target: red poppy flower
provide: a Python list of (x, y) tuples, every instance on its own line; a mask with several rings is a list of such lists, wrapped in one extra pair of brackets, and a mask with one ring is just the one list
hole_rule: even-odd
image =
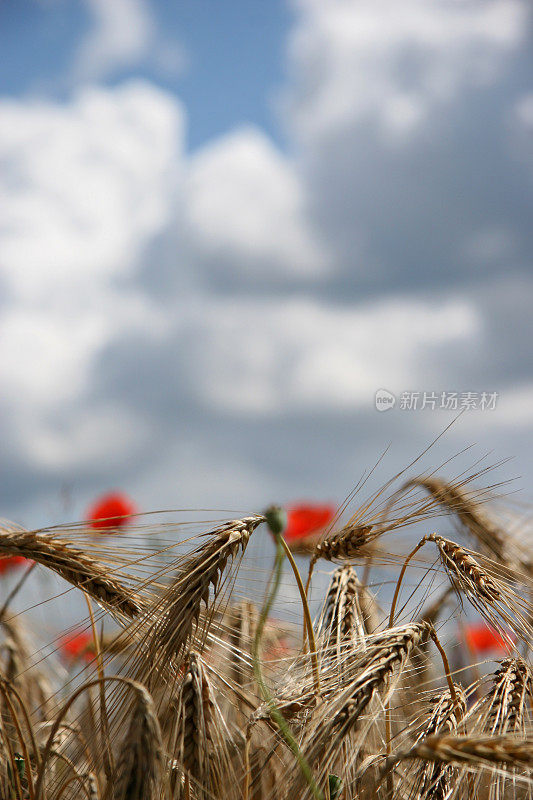
[(336, 513), (336, 508), (331, 504), (323, 504), (302, 503), (287, 507), (287, 526), (283, 535), (285, 539), (288, 543), (318, 534), (324, 530), (331, 522), (334, 518)]
[(59, 652), (64, 662), (70, 665), (80, 661), (87, 663), (91, 662), (94, 658), (95, 654), (95, 650), (92, 636), (90, 632), (85, 630), (81, 630), (74, 631), (59, 638), (58, 643)]
[(129, 517), (137, 512), (136, 506), (128, 496), (120, 492), (111, 492), (97, 498), (95, 502), (89, 508), (86, 518), (92, 528), (96, 530), (122, 529), (130, 522)]
[(500, 632), (483, 622), (466, 625), (464, 631), (465, 637), (468, 648), (473, 652), (477, 653), (494, 652), (507, 652), (509, 649), (509, 644)]
[(7, 556), (3, 557), (0, 557), (0, 576), (1, 576), (19, 568), (26, 564), (28, 565), (31, 563), (29, 559), (21, 556)]

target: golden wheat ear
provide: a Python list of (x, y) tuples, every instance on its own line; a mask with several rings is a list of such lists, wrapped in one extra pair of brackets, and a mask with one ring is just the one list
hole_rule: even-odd
[[(532, 690), (532, 674), (529, 666), (520, 656), (502, 660), (494, 673), (479, 680), (472, 688), (472, 694), (479, 694), (485, 684), (489, 682), (488, 691), (473, 704), (465, 718), (464, 725), (469, 734), (473, 736), (493, 736), (512, 735), (526, 739), (532, 730), (531, 704)], [(509, 777), (498, 773), (492, 777), (493, 797), (505, 797), (509, 789)], [(482, 784), (486, 776), (482, 773), (475, 773), (468, 776), (469, 786), (476, 794), (482, 790)]]
[[(366, 649), (352, 656), (350, 668), (351, 680), (322, 700), (310, 714), (302, 738), (302, 755), (314, 769), (319, 785), (324, 785), (328, 775), (342, 758), (344, 743), (350, 742), (349, 768), (355, 767), (373, 724), (382, 716), (383, 706), (392, 694), (412, 651), (420, 642), (425, 632), (425, 625), (412, 624), (388, 630), (367, 639)], [(296, 777), (290, 792), (306, 798), (311, 796), (309, 788), (302, 785), (300, 777)]]
[(83, 590), (105, 607), (121, 617), (133, 618), (137, 616), (141, 609), (140, 601), (116, 578), (112, 574), (111, 570), (86, 554), (73, 544), (49, 533), (44, 533), (4, 527), (0, 532), (0, 555), (9, 556), (21, 556), (50, 569), (72, 585)]
[[(431, 693), (424, 699), (419, 713), (401, 733), (399, 738), (414, 745), (429, 736), (462, 733), (467, 706), (466, 697), (461, 685), (454, 683), (454, 698), (448, 688), (436, 695)], [(419, 798), (441, 800), (454, 796), (456, 790), (460, 783), (460, 773), (454, 765), (421, 760), (402, 770), (398, 769), (395, 778), (396, 785), (395, 789), (399, 796), (406, 795)], [(399, 744), (395, 742), (396, 747), (400, 748)]]
[(479, 694), (488, 681), (488, 689), (471, 707), (465, 721), (470, 732), (477, 735), (496, 735), (513, 734), (527, 736), (533, 723), (531, 704), (533, 696), (533, 675), (530, 667), (519, 655), (517, 657), (505, 659), (498, 663), (498, 668), (490, 676), (482, 678), (474, 685), (475, 694)]
[[(422, 788), (422, 794), (417, 786), (411, 788), (410, 797), (429, 799), (490, 797), (495, 798), (520, 798), (529, 796), (532, 782), (531, 770), (533, 766), (533, 740), (511, 736), (491, 737), (481, 737), (470, 734), (465, 735), (447, 734), (427, 736), (414, 746), (387, 759), (381, 774), (382, 781), (398, 771), (403, 762), (413, 760), (421, 762), (425, 774), (430, 777), (431, 782)], [(402, 777), (404, 792), (409, 789), (409, 765)]]
[(533, 739), (512, 736), (486, 737), (466, 736), (432, 736), (425, 739), (409, 751), (401, 755), (402, 759), (415, 757), (433, 761), (448, 763), (460, 763), (473, 766), (490, 764), (499, 767), (505, 766), (513, 768), (520, 767), (533, 768)]
[(487, 559), (480, 554), (466, 549), (454, 542), (436, 534), (430, 534), (425, 540), (436, 544), (441, 562), (454, 587), (468, 599), (490, 625), (498, 629), (508, 644), (510, 651), (516, 648), (513, 635), (520, 639), (530, 648), (533, 643), (533, 628), (531, 624), (533, 617), (533, 607), (526, 596), (531, 590), (530, 581), (522, 575)]
[[(328, 531), (315, 546), (312, 552), (307, 583), (308, 589), (315, 565), (320, 559), (338, 562), (347, 562), (362, 558), (379, 559), (389, 554), (377, 545), (375, 541), (386, 535), (436, 517), (454, 513), (454, 509), (443, 503), (440, 492), (430, 492), (429, 496), (417, 496), (416, 492), (423, 484), (423, 479), (416, 478), (408, 481), (397, 490), (389, 494), (389, 490), (396, 479), (394, 477), (359, 506), (346, 525), (337, 531)], [(480, 477), (478, 473), (462, 481), (466, 485), (475, 477)]]
[[(187, 648), (194, 634), (204, 642), (214, 618), (216, 599), (224, 584), (226, 568), (241, 554), (245, 551), (252, 534), (265, 518), (258, 515), (227, 523), (204, 535), (206, 542), (189, 555), (175, 560), (172, 565), (172, 573), (176, 576), (165, 590), (149, 604), (141, 618), (131, 626), (131, 633), (139, 643), (138, 651), (128, 668), (135, 679), (153, 684), (161, 680), (175, 680), (183, 660), (187, 655)], [(199, 625), (202, 630), (198, 635)]]
[(375, 600), (369, 590), (359, 581), (356, 570), (350, 565), (338, 567), (332, 574), (321, 612), (317, 624), (317, 636), (322, 659), (336, 658), (340, 665), (347, 650), (360, 646), (364, 650), (366, 636), (374, 632), (378, 626), (377, 611)]
[(312, 560), (324, 559), (329, 561), (340, 560), (351, 560), (361, 555), (363, 548), (379, 535), (377, 531), (373, 531), (373, 525), (356, 526), (347, 525), (337, 533), (324, 539), (316, 545)]
[(160, 795), (160, 785), (163, 762), (163, 748), (161, 732), (151, 696), (143, 686), (136, 684), (134, 705), (129, 727), (120, 748), (121, 753), (113, 780), (112, 800), (156, 800)]
[(487, 510), (487, 502), (490, 497), (489, 491), (485, 489), (476, 489), (470, 486), (470, 481), (449, 481), (433, 475), (414, 478), (405, 483), (401, 491), (405, 491), (411, 488), (418, 487), (425, 489), (446, 512), (455, 515), (461, 528), (477, 542), (485, 554), (505, 565), (512, 566), (513, 560), (510, 550), (510, 539), (508, 535), (491, 517)]
[(176, 718), (168, 739), (168, 745), (174, 764), (182, 771), (184, 786), (188, 786), (200, 800), (215, 797), (239, 798), (240, 786), (237, 778), (242, 772), (242, 767), (236, 772), (231, 753), (235, 748), (218, 704), (214, 689), (208, 677), (204, 662), (198, 654), (191, 652), (188, 656), (182, 681), (176, 700)]

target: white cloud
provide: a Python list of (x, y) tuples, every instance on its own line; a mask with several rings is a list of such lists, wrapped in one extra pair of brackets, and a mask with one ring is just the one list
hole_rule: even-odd
[[(519, 281), (517, 292), (505, 301), (499, 284), (491, 301), (482, 292), (505, 259), (519, 265), (531, 224), (521, 221), (523, 189), (497, 123), (510, 110), (504, 77), (516, 71), (525, 29), (525, 4), (516, 0), (436, 0), (302, 0), (292, 43), (286, 113), (295, 136), (293, 153), (283, 155), (262, 131), (251, 128), (233, 130), (189, 157), (184, 154), (183, 110), (175, 98), (146, 83), (78, 91), (68, 103), (0, 100), (0, 201), (4, 209), (0, 235), (0, 280), (3, 292), (1, 394), (4, 443), (20, 477), (2, 485), (8, 503), (16, 479), (22, 497), (29, 475), (38, 493), (75, 474), (87, 482), (133, 474), (137, 483), (154, 488), (163, 472), (170, 493), (178, 475), (198, 504), (216, 481), (216, 497), (222, 498), (231, 482), (259, 495), (264, 485), (288, 492), (311, 477), (322, 492), (325, 462), (337, 465), (364, 438), (366, 453), (379, 450), (392, 415), (381, 415), (374, 432), (369, 423), (375, 389), (385, 386), (393, 391), (439, 388), (504, 390), (524, 384), (515, 375), (523, 368), (517, 324), (526, 342), (530, 324), (529, 283)], [(80, 69), (93, 78), (146, 55), (152, 29), (144, 4), (93, 2), (101, 32), (86, 43)], [(530, 391), (508, 390), (504, 431), (527, 429)], [(526, 135), (530, 121), (530, 100), (523, 92), (512, 120)], [(419, 423), (407, 418), (403, 429), (386, 433), (408, 440)], [(133, 7), (132, 30), (120, 30), (116, 21)]]
[(211, 259), (215, 269), (218, 260), (222, 269), (237, 272), (242, 278), (247, 273), (258, 271), (266, 274), (315, 276), (325, 273), (328, 267), (327, 257), (306, 220), (305, 199), (293, 164), (276, 149), (267, 137), (256, 129), (244, 129), (225, 137), (206, 147), (191, 160), (186, 190), (185, 217), (195, 248), (202, 257)]
[(399, 3), (395, 0), (300, 0), (298, 23), (291, 36), (290, 53), (294, 81), (288, 92), (288, 106), (291, 122), (301, 142), (311, 143), (367, 119), (374, 120), (385, 142), (392, 141), (419, 125), (431, 112), (454, 97), (462, 88), (490, 83), (502, 60), (524, 36), (527, 7), (521, 0), (490, 0), (486, 2), (446, 0), (409, 0)]
[(74, 83), (98, 82), (118, 72), (142, 65), (149, 65), (160, 75), (176, 77), (184, 73), (189, 64), (189, 55), (182, 43), (177, 37), (161, 30), (157, 23), (151, 0), (84, 0), (91, 19), (90, 29), (76, 49), (71, 73)]
[[(504, 261), (511, 269), (520, 268), (529, 261), (530, 227), (525, 226), (523, 202), (525, 186), (517, 187), (522, 177), (516, 174), (516, 153), (510, 150), (505, 124), (520, 75), (527, 69), (528, 26), (532, 7), (524, 0), (434, 0), (409, 0), (399, 3), (394, 0), (299, 0), (296, 25), (290, 37), (289, 81), (283, 97), (287, 123), (295, 138), (298, 163), (315, 232), (319, 232), (341, 282), (350, 276), (372, 290), (398, 291), (431, 286), (440, 280), (447, 285), (465, 275), (494, 274)], [(516, 113), (526, 118), (528, 105), (525, 98)]]
[(98, 469), (104, 461), (107, 469), (120, 469), (126, 460), (134, 458), (145, 443), (149, 434), (149, 428), (145, 421), (133, 414), (127, 409), (109, 404), (91, 407), (90, 412), (75, 413), (63, 420), (61, 426), (40, 421), (38, 425), (27, 424), (19, 433), (19, 447), (38, 468), (66, 471), (79, 469), (82, 463), (85, 469)]
[(0, 326), (2, 400), (10, 411), (3, 418), (23, 460), (42, 467), (79, 464), (116, 444), (115, 453), (126, 458), (125, 429), (137, 430), (126, 423), (128, 412), (122, 408), (114, 427), (111, 423), (112, 412), (83, 411), (83, 400), (91, 390), (91, 374), (98, 356), (115, 336), (141, 334), (145, 338), (159, 335), (163, 323), (149, 299), (131, 281), (146, 246), (168, 224), (182, 160), (182, 114), (178, 103), (147, 84), (135, 83), (113, 91), (99, 89), (83, 90), (70, 104), (0, 101), (0, 160), (3, 165), (0, 198), (4, 210), (0, 236), (0, 279), (5, 293)]
[(57, 405), (73, 399), (85, 385), (90, 357), (106, 340), (105, 320), (96, 315), (85, 315), (80, 319), (75, 315), (71, 318), (57, 318), (52, 310), (45, 307), (40, 310), (20, 308), (5, 311), (0, 322), (0, 344), (3, 354), (0, 373), (4, 394), (17, 409), (47, 405)]
[(524, 435), (533, 429), (533, 384), (529, 382), (524, 384), (511, 385), (504, 388), (498, 395), (494, 409), (470, 414), (469, 424), (474, 430), (486, 429), (489, 425), (491, 432), (500, 430), (520, 432)]
[(166, 225), (182, 159), (182, 114), (178, 103), (147, 84), (133, 83), (112, 92), (101, 89), (82, 90), (72, 103), (62, 106), (51, 103), (3, 101), (0, 105), (0, 154), (5, 167), (0, 188), (0, 201), (4, 208), (0, 245), (3, 278), (15, 296), (36, 302), (44, 294), (52, 306), (62, 293), (74, 290), (92, 293), (93, 284), (134, 270), (145, 243)]
[[(305, 197), (294, 166), (259, 132), (245, 129), (206, 148), (188, 161), (183, 154), (183, 117), (178, 102), (147, 84), (134, 83), (115, 90), (82, 90), (70, 104), (0, 102), (0, 157), (4, 165), (2, 195), (7, 212), (0, 236), (1, 274), (9, 299), (0, 327), (5, 358), (0, 378), (9, 410), (10, 434), (21, 457), (33, 470), (97, 470), (101, 460), (113, 471), (141, 450), (148, 454), (152, 426), (171, 443), (173, 423), (167, 418), (151, 420), (149, 408), (138, 408), (129, 388), (110, 399), (105, 382), (94, 395), (100, 355), (118, 342), (129, 342), (134, 372), (134, 391), (171, 391), (169, 374), (185, 376), (187, 396), (205, 413), (267, 417), (309, 411), (328, 414), (368, 407), (377, 386), (416, 385), (421, 378), (419, 368), (439, 346), (460, 347), (477, 339), (482, 325), (476, 308), (452, 299), (437, 303), (399, 299), (369, 304), (253, 296), (231, 300), (208, 293), (201, 282), (171, 296), (159, 308), (138, 279), (140, 267), (149, 270), (151, 249), (157, 241), (187, 241), (185, 251), (164, 251), (170, 269), (196, 268), (208, 278), (220, 253), (226, 257), (228, 267), (244, 281), (251, 272), (267, 281), (274, 275), (305, 281), (330, 266), (315, 241), (305, 207)], [(166, 358), (152, 386), (143, 386), (150, 371), (153, 341)]]
[(447, 352), (473, 345), (481, 334), (482, 322), (477, 310), (468, 303), (455, 300), (435, 304), (397, 299), (345, 308), (310, 300), (217, 303), (206, 307), (204, 316), (195, 320), (202, 330), (203, 347), (196, 359), (195, 379), (199, 384), (199, 393), (208, 405), (234, 412), (256, 415), (311, 410), (328, 413), (371, 407), (375, 391), (383, 384), (396, 391), (421, 385), (427, 377), (421, 370), (438, 348), (447, 344)]
[(85, 0), (93, 19), (93, 26), (78, 50), (74, 70), (75, 76), (82, 80), (99, 80), (115, 69), (133, 65), (147, 55), (155, 42), (155, 23), (148, 0)]
[[(37, 468), (65, 469), (94, 463), (110, 449), (125, 459), (130, 451), (127, 430), (137, 442), (140, 429), (127, 407), (88, 400), (99, 356), (117, 340), (137, 338), (145, 344), (159, 337), (164, 347), (175, 334), (175, 319), (188, 320), (201, 339), (207, 299), (200, 294), (177, 295), (164, 313), (137, 279), (142, 269), (150, 269), (150, 252), (157, 242), (187, 242), (185, 252), (166, 247), (165, 256), (169, 270), (194, 269), (208, 274), (210, 258), (225, 250), (237, 275), (260, 271), (268, 282), (271, 269), (279, 274), (312, 275), (324, 267), (306, 223), (301, 188), (291, 164), (259, 133), (245, 130), (200, 153), (189, 163), (183, 153), (183, 114), (178, 101), (146, 83), (134, 82), (115, 89), (80, 89), (70, 103), (0, 100), (0, 200), (5, 211), (0, 232), (0, 280), (5, 291), (5, 305), (0, 323), (2, 400), (10, 408), (5, 420), (22, 458)], [(114, 432), (112, 414), (121, 418)]]
[(94, 360), (102, 349), (115, 337), (127, 332), (131, 336), (139, 334), (148, 339), (160, 336), (164, 323), (146, 297), (130, 288), (117, 291), (101, 283), (86, 293), (82, 287), (72, 295), (68, 292), (62, 295), (62, 303), (55, 298), (37, 305), (20, 303), (4, 309), (0, 321), (0, 345), (3, 355), (0, 367), (0, 382), (3, 387), (2, 396), (10, 402), (16, 412), (24, 414), (31, 409), (44, 412), (72, 402), (81, 397), (88, 389)]

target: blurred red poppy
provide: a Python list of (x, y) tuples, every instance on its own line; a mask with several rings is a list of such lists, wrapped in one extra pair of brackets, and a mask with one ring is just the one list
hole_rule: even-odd
[(483, 622), (469, 624), (465, 626), (464, 631), (467, 646), (471, 652), (480, 653), (491, 652), (507, 652), (509, 649), (509, 644), (500, 632)]
[(87, 513), (86, 518), (92, 528), (96, 530), (101, 530), (120, 529), (125, 527), (130, 521), (129, 517), (137, 512), (137, 508), (133, 502), (126, 494), (119, 492), (111, 492), (98, 497), (90, 507)]
[(332, 521), (336, 514), (336, 507), (331, 504), (300, 503), (287, 507), (287, 525), (283, 535), (285, 539), (288, 543), (318, 534), (324, 530)]
[(0, 576), (2, 576), (25, 565), (29, 565), (33, 562), (21, 556), (6, 556), (4, 557), (0, 557)]
[(289, 645), (288, 638), (284, 636), (277, 640), (266, 649), (263, 657), (265, 661), (271, 661), (280, 660), (288, 657), (291, 653), (291, 649)]
[(89, 631), (81, 629), (62, 636), (58, 640), (58, 647), (62, 659), (66, 664), (71, 665), (77, 662), (82, 662), (89, 663), (95, 658), (95, 650), (92, 635)]

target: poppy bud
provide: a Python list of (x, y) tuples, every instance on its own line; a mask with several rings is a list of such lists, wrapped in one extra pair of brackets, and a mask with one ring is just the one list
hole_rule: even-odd
[(270, 506), (265, 512), (265, 516), (267, 524), (272, 534), (275, 536), (282, 534), (286, 527), (287, 523), (287, 515), (284, 509), (278, 506)]

